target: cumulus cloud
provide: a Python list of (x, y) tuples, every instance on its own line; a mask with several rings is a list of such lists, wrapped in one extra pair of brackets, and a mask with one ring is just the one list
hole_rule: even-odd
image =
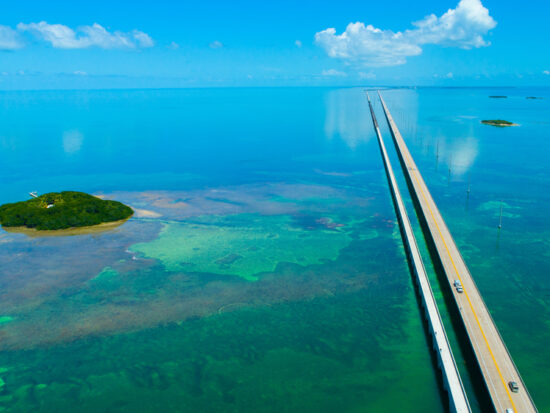
[(152, 47), (154, 46), (154, 42), (152, 38), (147, 34), (141, 31), (137, 30), (133, 30), (132, 33), (133, 37), (136, 41), (139, 47), (146, 48)]
[(370, 72), (359, 72), (358, 74), (360, 79), (364, 79), (371, 80), (376, 78), (376, 76), (374, 73)]
[(93, 47), (97, 47), (105, 49), (130, 49), (152, 47), (154, 42), (148, 34), (138, 30), (134, 30), (130, 33), (126, 33), (118, 31), (110, 32), (102, 26), (96, 23), (90, 26), (82, 26), (74, 30), (67, 26), (60, 24), (50, 24), (43, 21), (38, 23), (33, 23), (25, 24), (20, 22), (17, 26), (18, 30), (30, 32), (35, 36), (50, 43), (54, 48), (69, 49), (79, 49)]
[(543, 74), (548, 75), (550, 75), (550, 70), (545, 70), (544, 69)]
[(455, 9), (450, 9), (439, 18), (432, 14), (417, 22), (412, 24), (417, 28), (406, 32), (411, 38), (416, 40), (420, 44), (436, 44), (444, 46), (468, 49), (488, 46), (491, 43), (484, 41), (483, 36), (496, 26), (496, 22), (489, 14), (488, 9), (483, 6), (480, 0), (461, 0)]
[(410, 43), (404, 39), (403, 33), (395, 33), (389, 30), (382, 30), (375, 28), (371, 25), (365, 26), (364, 23), (359, 22), (348, 24), (345, 32), (337, 36), (335, 28), (330, 28), (320, 32), (315, 35), (315, 40), (317, 44), (324, 48), (328, 55), (333, 58), (338, 58), (351, 61), (358, 61), (366, 65), (375, 66), (388, 66), (401, 64), (405, 63), (405, 58), (409, 56), (413, 56), (421, 54), (422, 50), (418, 45)]
[(296, 40), (294, 43), (296, 47), (301, 48), (302, 46), (302, 42), (300, 40)]
[(347, 75), (347, 73), (333, 69), (329, 69), (327, 70), (323, 70), (321, 74), (323, 75), (321, 76), (338, 77), (346, 77)]
[(432, 14), (419, 21), (412, 23), (415, 28), (403, 31), (382, 30), (371, 25), (366, 25), (362, 22), (350, 23), (342, 34), (337, 34), (335, 28), (329, 28), (315, 34), (315, 42), (325, 50), (330, 57), (337, 58), (367, 66), (391, 66), (404, 64), (408, 57), (420, 55), (422, 51), (422, 45), (431, 44), (447, 47), (456, 47), (468, 49), (488, 46), (490, 43), (484, 40), (483, 36), (496, 26), (495, 20), (489, 15), (489, 11), (483, 6), (480, 0), (461, 0), (455, 9), (450, 9), (440, 17)]
[(218, 49), (223, 48), (224, 44), (219, 41), (216, 40), (216, 41), (211, 42), (209, 45), (210, 48), (214, 49)]
[(0, 50), (13, 50), (22, 48), (24, 45), (19, 35), (19, 33), (11, 28), (7, 26), (0, 25)]
[(443, 75), (437, 74), (433, 74), (433, 78), (451, 79), (455, 76), (454, 75), (452, 72), (448, 72), (448, 73)]

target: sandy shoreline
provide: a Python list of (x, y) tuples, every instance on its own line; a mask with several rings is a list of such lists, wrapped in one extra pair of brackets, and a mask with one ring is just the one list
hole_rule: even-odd
[(67, 236), (97, 233), (107, 231), (118, 227), (125, 223), (130, 217), (125, 219), (111, 222), (102, 223), (97, 225), (71, 228), (59, 230), (37, 230), (33, 228), (21, 227), (2, 227), (6, 232), (13, 233), (21, 233), (31, 237), (54, 236)]

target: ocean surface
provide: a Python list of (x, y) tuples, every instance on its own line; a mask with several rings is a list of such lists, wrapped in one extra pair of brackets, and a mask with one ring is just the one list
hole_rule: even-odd
[[(212, 412), (443, 412), (448, 408), (404, 252), (363, 89), (287, 88), (234, 89), (217, 89), (0, 92), (0, 204), (28, 199), (30, 191), (80, 190), (129, 204), (136, 212), (133, 218), (113, 230), (68, 236), (37, 236), (0, 230), (0, 412), (149, 412), (153, 411)], [(550, 282), (549, 157), (550, 88), (418, 88), (381, 91), (463, 255), (540, 412), (550, 411)], [(474, 412), (483, 410), (487, 402), (463, 341), (447, 308), (446, 289), (428, 264), (433, 287)], [(376, 113), (418, 236), (424, 246), (380, 105), (375, 103)], [(482, 119), (506, 119), (520, 126), (501, 128), (480, 124)]]

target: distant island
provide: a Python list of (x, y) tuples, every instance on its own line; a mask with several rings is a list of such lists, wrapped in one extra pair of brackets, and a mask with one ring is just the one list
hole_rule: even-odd
[(34, 198), (21, 202), (5, 204), (0, 207), (0, 224), (4, 227), (21, 227), (39, 230), (60, 230), (81, 227), (93, 226), (128, 219), (133, 213), (133, 209), (117, 201), (105, 200), (85, 193), (72, 191), (64, 191), (59, 193), (49, 193), (37, 196), (33, 193)]
[(504, 120), (496, 119), (498, 120), (482, 120), (481, 123), (483, 124), (501, 127), (516, 126), (518, 126), (518, 124)]
[(499, 95), (492, 95), (494, 96), (489, 96), (489, 98), (498, 99), (502, 99), (507, 98), (507, 96)]
[(526, 99), (544, 99), (541, 97), (531, 96), (527, 96), (529, 97), (526, 97)]

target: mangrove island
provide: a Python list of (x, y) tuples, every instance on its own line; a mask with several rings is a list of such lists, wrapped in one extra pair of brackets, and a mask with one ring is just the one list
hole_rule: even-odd
[(15, 203), (11, 203), (0, 206), (0, 224), (4, 227), (21, 227), (39, 230), (58, 230), (81, 227), (93, 226), (127, 219), (133, 214), (133, 210), (120, 202), (111, 200), (103, 200), (99, 198), (85, 193), (72, 191), (64, 191), (57, 193), (48, 193), (38, 196), (31, 194), (36, 197), (29, 200)]
[(505, 120), (496, 119), (498, 120), (482, 120), (481, 123), (483, 124), (500, 127), (517, 126), (519, 125)]

